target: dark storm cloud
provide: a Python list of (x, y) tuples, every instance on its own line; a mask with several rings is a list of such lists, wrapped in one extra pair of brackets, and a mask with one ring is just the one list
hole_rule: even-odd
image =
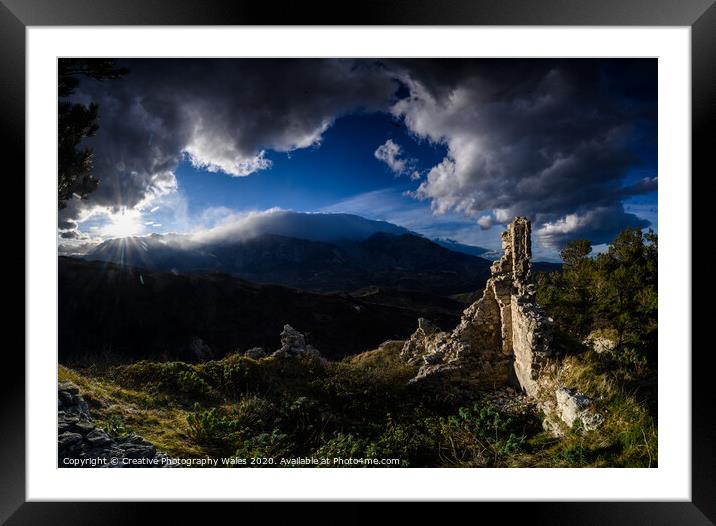
[[(401, 119), (416, 138), (446, 145), (448, 153), (442, 162), (433, 167), (415, 192), (417, 198), (429, 200), (437, 213), (457, 211), (475, 219), (483, 229), (510, 220), (515, 215), (529, 215), (544, 245), (557, 246), (574, 237), (606, 240), (624, 226), (644, 225), (644, 221), (624, 211), (621, 201), (629, 196), (656, 191), (656, 177), (625, 184), (627, 172), (641, 163), (641, 152), (655, 151), (656, 101), (656, 60), (385, 60), (206, 60), (163, 59), (122, 61), (131, 72), (120, 81), (82, 81), (77, 100), (96, 100), (100, 107), (100, 132), (90, 141), (95, 150), (95, 174), (101, 181), (100, 187), (85, 203), (74, 200), (60, 216), (63, 222), (86, 215), (96, 208), (145, 207), (155, 198), (177, 190), (173, 170), (185, 155), (196, 165), (238, 176), (247, 175), (269, 167), (265, 151), (288, 152), (320, 143), (322, 135), (339, 116), (356, 111), (386, 111)], [(396, 92), (408, 95), (396, 101)]]
[[(60, 218), (58, 221), (58, 229), (63, 230), (69, 230), (76, 229), (78, 225), (76, 221), (69, 219), (64, 219)], [(73, 212), (73, 216), (74, 214), (76, 212)]]
[(99, 243), (91, 241), (87, 242), (59, 243), (58, 246), (58, 254), (64, 256), (81, 256), (85, 255), (94, 248), (96, 248)]
[(625, 188), (623, 183), (628, 171), (640, 163), (638, 141), (655, 135), (656, 113), (656, 61), (608, 61), (482, 60), (472, 62), (454, 61), (422, 63), (415, 61), (398, 63), (402, 79), (411, 94), (391, 108), (416, 136), (447, 145), (447, 156), (433, 168), (414, 194), (418, 198), (430, 200), (436, 212), (458, 211), (479, 219), (482, 225), (509, 221), (514, 215), (527, 215), (535, 222), (536, 232), (545, 245), (555, 247), (572, 238), (583, 237), (599, 242), (607, 240), (625, 226), (644, 226), (648, 223), (624, 211), (621, 200), (628, 196), (656, 190), (656, 178), (649, 178)]
[(77, 239), (81, 238), (81, 234), (78, 231), (74, 230), (67, 230), (65, 231), (60, 231), (59, 236), (63, 239)]
[(589, 239), (594, 245), (612, 242), (615, 234), (628, 227), (639, 227), (644, 228), (649, 226), (650, 222), (640, 218), (633, 214), (624, 211), (623, 207), (620, 203), (609, 206), (599, 206), (592, 208), (587, 208), (576, 213), (568, 214), (555, 221), (541, 225), (538, 231), (542, 244), (548, 247), (561, 247), (568, 241), (572, 239)]
[(197, 166), (238, 176), (244, 176), (269, 167), (264, 151), (288, 152), (318, 144), (324, 131), (341, 115), (357, 111), (377, 111), (386, 109), (399, 85), (377, 64), (365, 61), (317, 60), (233, 60), (229, 59), (161, 60), (146, 59), (118, 61), (130, 70), (123, 79), (112, 81), (83, 80), (75, 97), (80, 102), (96, 101), (99, 105), (100, 131), (86, 142), (95, 149), (94, 175), (101, 181), (99, 189), (84, 203), (69, 208), (61, 214), (62, 221), (79, 216), (93, 206), (114, 209), (147, 205), (154, 198), (174, 191), (177, 187), (173, 171), (185, 154)]

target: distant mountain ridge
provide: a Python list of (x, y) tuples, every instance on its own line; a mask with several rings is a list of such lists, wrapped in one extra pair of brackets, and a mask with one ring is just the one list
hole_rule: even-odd
[(336, 359), (372, 348), (388, 339), (402, 339), (412, 332), (418, 317), (428, 318), (439, 326), (455, 325), (467, 299), (483, 289), (492, 261), (445, 247), (401, 227), (348, 215), (277, 213), (217, 229), (200, 236), (170, 234), (107, 240), (82, 258), (59, 258), (60, 359), (72, 362), (104, 351), (127, 360), (155, 356), (166, 359), (195, 359), (192, 348), (210, 347), (214, 356), (258, 346), (277, 349), (279, 333), (286, 322), (305, 334), (327, 358)]
[(452, 239), (446, 238), (433, 238), (432, 241), (437, 244), (452, 251), (464, 253), (470, 255), (481, 257), (486, 257), (486, 254), (492, 254), (492, 250), (482, 247), (460, 243)]
[(372, 220), (354, 214), (340, 213), (315, 213), (299, 212), (276, 209), (262, 212), (253, 212), (235, 217), (231, 216), (216, 226), (201, 233), (196, 240), (200, 243), (215, 243), (223, 241), (233, 241), (246, 240), (268, 234), (313, 241), (332, 242), (343, 240), (356, 240), (365, 239), (376, 233), (384, 233), (397, 235), (415, 233), (403, 227), (381, 220)]
[(314, 291), (348, 291), (373, 286), (425, 291), (444, 295), (480, 289), (489, 274), (490, 261), (444, 248), (423, 237), (411, 234), (396, 235), (384, 233), (376, 233), (365, 239), (336, 241), (331, 243), (269, 234), (261, 235), (244, 241), (224, 242), (200, 245), (187, 245), (168, 243), (160, 237), (117, 239), (104, 242), (84, 257), (91, 261), (103, 261), (159, 271), (182, 273), (222, 272), (254, 282), (279, 284)]
[(282, 285), (317, 292), (347, 292), (372, 287), (423, 292), (445, 296), (481, 290), (490, 272), (491, 260), (474, 254), (488, 252), (484, 248), (465, 245), (449, 239), (431, 240), (388, 222), (370, 220), (350, 214), (327, 214), (272, 211), (267, 213), (250, 215), (200, 234), (184, 235), (172, 234), (113, 239), (103, 242), (83, 258), (92, 261), (101, 261), (164, 272), (187, 273), (221, 272), (257, 283)]
[(427, 292), (445, 295), (480, 290), (489, 274), (490, 260), (465, 253), (466, 244), (461, 251), (449, 249), (404, 228), (382, 221), (374, 221), (350, 214), (311, 214), (278, 211), (263, 215), (249, 216), (234, 223), (216, 228), (200, 236), (170, 234), (108, 240), (97, 246), (84, 257), (88, 260), (109, 262), (159, 271), (182, 273), (222, 272), (254, 282), (277, 284), (319, 292), (340, 291), (346, 292), (372, 286)]

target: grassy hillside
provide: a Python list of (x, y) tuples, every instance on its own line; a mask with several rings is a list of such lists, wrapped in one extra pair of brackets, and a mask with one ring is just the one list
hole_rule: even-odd
[[(320, 330), (313, 331), (311, 341), (331, 362), (308, 353), (255, 360), (234, 352), (197, 363), (146, 360), (120, 365), (94, 360), (90, 367), (59, 367), (59, 379), (77, 383), (99, 425), (114, 436), (136, 432), (171, 456), (256, 459), (269, 466), (283, 466), (282, 459), (317, 458), (332, 466), (334, 459), (397, 459), (401, 467), (656, 467), (658, 463), (657, 416), (657, 237), (653, 234), (627, 228), (603, 252), (593, 257), (587, 241), (574, 241), (562, 250), (563, 272), (538, 275), (537, 301), (554, 320), (553, 363), (540, 372), (538, 400), (530, 400), (509, 388), (483, 393), (454, 381), (410, 383), (417, 370), (400, 357), (404, 337), (415, 328), (414, 313), (403, 307), (433, 308), (443, 315), (457, 303), (445, 298), (437, 302), (428, 294), (400, 293), (372, 286), (351, 296), (323, 296), (238, 282), (225, 276), (176, 276), (147, 273), (138, 277), (137, 270), (108, 266), (100, 273), (81, 261), (69, 277), (60, 272), (61, 296), (63, 280), (70, 280), (75, 292), (60, 303), (62, 335), (76, 346), (86, 325), (62, 325), (63, 310), (78, 320), (92, 319), (98, 334), (126, 329), (120, 316), (131, 316), (146, 332), (131, 334), (140, 356), (146, 356), (147, 334), (170, 349), (177, 331), (186, 326), (197, 327), (195, 317), (217, 330), (253, 336), (264, 334), (267, 324), (293, 322), (293, 315), (324, 329), (331, 339), (317, 340)], [(602, 419), (596, 426), (580, 417), (554, 420), (553, 406), (564, 393), (579, 393)], [(172, 325), (154, 323), (153, 311), (164, 309), (184, 317)], [(378, 346), (366, 344), (366, 337), (376, 339), (384, 328), (391, 339)], [(89, 293), (101, 295), (101, 303), (79, 301)], [(543, 430), (546, 415), (554, 435)], [(375, 349), (351, 355), (347, 346), (361, 350)], [(106, 323), (96, 323), (97, 315), (107, 315)], [(215, 315), (227, 316), (217, 327)]]
[(402, 467), (595, 466), (653, 467), (657, 465), (656, 426), (645, 405), (629, 388), (628, 380), (602, 370), (602, 358), (590, 350), (564, 358), (563, 369), (571, 384), (596, 398), (597, 409), (605, 415), (607, 424), (597, 431), (583, 431), (577, 427), (560, 440), (542, 431), (541, 416), (534, 406), (520, 399), (509, 401), (495, 393), (470, 393), (452, 389), (433, 390), (407, 383), (416, 371), (398, 357), (402, 342), (389, 341), (377, 349), (326, 365), (313, 358), (267, 358), (257, 361), (237, 355), (199, 364), (142, 361), (131, 365), (75, 370), (60, 366), (59, 379), (77, 383), (99, 425), (117, 437), (134, 431), (174, 457), (224, 457), (261, 458), (279, 467), (281, 458), (309, 457), (326, 458), (398, 458)]

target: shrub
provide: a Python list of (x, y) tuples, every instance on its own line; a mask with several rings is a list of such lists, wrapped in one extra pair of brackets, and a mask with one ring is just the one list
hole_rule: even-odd
[(182, 362), (162, 362), (158, 363), (146, 361), (141, 361), (130, 365), (116, 367), (110, 372), (111, 376), (121, 384), (129, 387), (140, 388), (150, 391), (159, 391), (174, 395), (181, 394), (186, 398), (190, 400), (198, 399), (203, 400), (218, 398), (218, 394), (200, 374), (195, 366)]
[(407, 382), (414, 374), (413, 369), (401, 366), (381, 369), (366, 367), (347, 362), (338, 362), (331, 365), (328, 376), (322, 381), (320, 387), (324, 397), (342, 413), (361, 420), (372, 419), (381, 419), (393, 408), (411, 398), (408, 391)]
[(434, 456), (438, 449), (439, 434), (435, 419), (415, 419), (411, 418), (405, 422), (398, 422), (388, 413), (385, 429), (376, 441), (371, 442), (366, 449), (366, 456), (376, 458), (396, 458), (400, 460), (400, 467), (409, 467), (413, 465), (428, 465), (435, 461)]
[(563, 449), (559, 456), (562, 459), (571, 467), (581, 467), (587, 464), (587, 450), (581, 445), (575, 444)]
[(186, 416), (189, 429), (189, 437), (193, 440), (200, 444), (211, 446), (221, 452), (227, 452), (231, 450), (236, 442), (240, 440), (243, 429), (239, 421), (228, 416), (219, 414), (217, 408), (213, 408), (206, 410), (200, 408), (198, 404), (195, 404), (194, 412)]
[(262, 462), (253, 465), (262, 466), (276, 466), (280, 464), (274, 460), (289, 456), (294, 446), (289, 440), (287, 435), (283, 433), (278, 429), (274, 429), (271, 433), (263, 433), (243, 440), (234, 452), (235, 457), (247, 459), (254, 459)]
[(248, 429), (260, 431), (273, 429), (280, 414), (274, 403), (267, 399), (255, 395), (251, 395), (241, 399), (236, 406), (236, 420), (244, 427)]
[(180, 371), (176, 376), (176, 383), (180, 391), (187, 394), (191, 394), (203, 396), (210, 395), (213, 390), (193, 369), (188, 371)]
[(362, 458), (370, 456), (366, 452), (368, 448), (369, 444), (367, 440), (356, 436), (352, 434), (337, 433), (330, 438), (323, 437), (321, 446), (311, 455), (318, 458), (327, 458), (331, 461), (335, 458)]
[(506, 415), (497, 410), (492, 404), (486, 401), (475, 402), (471, 408), (467, 407), (460, 408), (458, 414), (448, 418), (449, 425), (452, 429), (466, 431), (477, 447), (469, 448), (478, 452), (480, 458), (497, 464), (505, 457), (517, 452), (521, 449), (525, 440), (524, 427), (511, 416)]
[(259, 365), (253, 360), (241, 357), (236, 359), (218, 362), (217, 367), (212, 369), (212, 364), (205, 364), (205, 370), (210, 371), (215, 383), (224, 395), (236, 399), (246, 394), (259, 392), (263, 390), (264, 382)]
[(118, 438), (126, 436), (133, 433), (132, 428), (126, 426), (124, 422), (120, 416), (115, 414), (110, 414), (100, 427), (102, 429), (111, 436)]

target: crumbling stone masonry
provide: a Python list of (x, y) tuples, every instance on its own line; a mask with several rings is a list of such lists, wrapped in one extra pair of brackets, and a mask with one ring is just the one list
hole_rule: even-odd
[(78, 387), (70, 382), (64, 381), (58, 383), (58, 467), (94, 467), (111, 468), (134, 467), (173, 467), (168, 456), (157, 451), (154, 445), (139, 436), (132, 434), (119, 438), (114, 438), (95, 425), (90, 415), (88, 405), (80, 393)]
[(539, 374), (551, 355), (552, 320), (541, 312), (535, 302), (536, 289), (531, 270), (531, 224), (525, 217), (517, 217), (501, 235), (503, 256), (491, 266), (492, 275), (487, 282), (482, 297), (465, 310), (458, 326), (452, 332), (443, 332), (423, 318), (418, 321), (418, 329), (404, 344), (401, 355), (411, 363), (422, 364), (414, 382), (436, 377), (450, 376), (465, 380), (479, 389), (489, 389), (517, 383), (530, 397), (537, 395)]

